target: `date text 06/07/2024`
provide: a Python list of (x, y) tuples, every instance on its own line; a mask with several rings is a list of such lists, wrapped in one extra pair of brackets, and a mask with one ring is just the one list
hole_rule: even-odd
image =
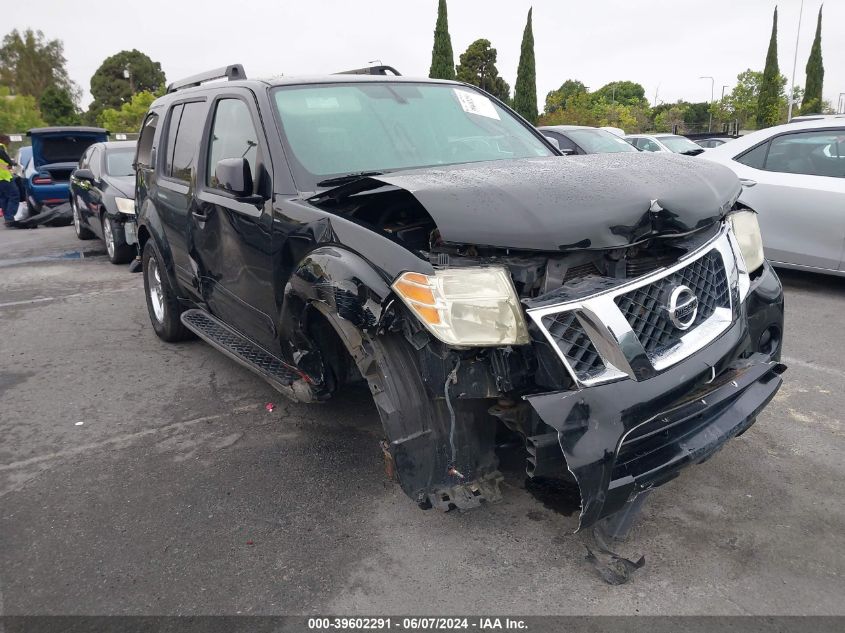
[(524, 620), (517, 618), (483, 617), (468, 618), (464, 617), (418, 617), (397, 618), (385, 617), (317, 617), (308, 619), (308, 629), (312, 631), (347, 630), (368, 630), (375, 631), (396, 629), (401, 630), (469, 630), (485, 631), (504, 630), (528, 630), (527, 624)]

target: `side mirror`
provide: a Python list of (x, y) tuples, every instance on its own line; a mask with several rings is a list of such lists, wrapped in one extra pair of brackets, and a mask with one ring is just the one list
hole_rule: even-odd
[(559, 141), (558, 139), (549, 135), (544, 134), (544, 136), (548, 142), (552, 144), (556, 149), (561, 150), (560, 146)]
[(215, 167), (215, 183), (217, 187), (238, 197), (244, 197), (251, 196), (253, 192), (253, 181), (249, 162), (244, 158), (227, 158), (219, 161)]
[(92, 171), (88, 169), (77, 169), (71, 174), (75, 179), (83, 181), (92, 181), (96, 179)]

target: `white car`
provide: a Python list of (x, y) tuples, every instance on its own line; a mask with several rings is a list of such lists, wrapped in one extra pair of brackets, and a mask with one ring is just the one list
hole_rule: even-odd
[(744, 186), (739, 200), (758, 212), (766, 256), (774, 265), (845, 276), (842, 253), (845, 246), (845, 119), (825, 118), (791, 123), (757, 131), (707, 151), (702, 158), (728, 166), (737, 174)]
[(703, 152), (703, 148), (687, 138), (682, 136), (668, 133), (659, 133), (655, 134), (630, 134), (624, 136), (625, 140), (642, 151), (655, 152), (668, 152), (689, 155), (697, 155)]

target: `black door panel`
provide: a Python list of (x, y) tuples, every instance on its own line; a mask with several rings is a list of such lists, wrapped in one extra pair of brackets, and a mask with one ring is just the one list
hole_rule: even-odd
[[(234, 328), (271, 350), (278, 350), (276, 328), (277, 312), (272, 262), (271, 210), (268, 201), (271, 192), (269, 176), (261, 159), (266, 142), (255, 131), (260, 129), (252, 93), (245, 90), (217, 98), (211, 108), (212, 113), (207, 145), (201, 155), (203, 162), (199, 174), (203, 182), (197, 198), (196, 214), (191, 217), (191, 256), (196, 260), (202, 295), (213, 313)], [(247, 161), (252, 179), (249, 193), (261, 194), (260, 205), (239, 201), (234, 195), (222, 189), (214, 176), (216, 163), (222, 159), (242, 159)]]

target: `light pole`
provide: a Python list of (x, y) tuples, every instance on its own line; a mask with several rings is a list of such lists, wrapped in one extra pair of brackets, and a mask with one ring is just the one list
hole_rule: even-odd
[(714, 99), (715, 79), (711, 76), (702, 76), (698, 79), (711, 79), (711, 97), (710, 102), (711, 108), (709, 108), (709, 114), (708, 133), (712, 132), (712, 104)]
[(837, 114), (845, 114), (845, 92), (839, 93), (839, 99), (837, 109)]
[(728, 85), (723, 85), (722, 88), (721, 101), (725, 100), (724, 99), (725, 93), (725, 89), (730, 86)]
[(123, 74), (124, 78), (128, 80), (130, 89), (130, 95), (134, 95), (135, 90), (134, 89), (134, 84), (132, 75), (130, 67), (127, 65), (124, 69)]
[(791, 121), (793, 108), (794, 94), (794, 89), (797, 60), (798, 45), (800, 33), (802, 15), (803, 13), (803, 0), (801, 0), (799, 14), (798, 27), (796, 35), (796, 40), (791, 81), (790, 85), (789, 102), (788, 107), (787, 122)]

